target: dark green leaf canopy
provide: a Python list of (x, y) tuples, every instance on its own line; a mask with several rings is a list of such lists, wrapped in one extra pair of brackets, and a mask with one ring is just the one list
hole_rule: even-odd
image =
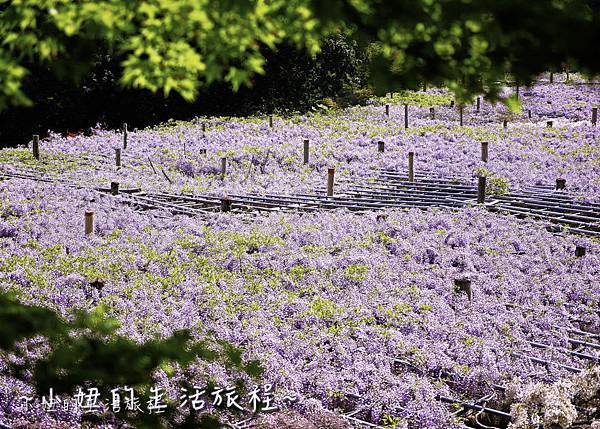
[(315, 55), (323, 36), (342, 28), (370, 47), (373, 69), (373, 80), (379, 90), (415, 87), (424, 81), (434, 85), (447, 85), (462, 98), (480, 92), (494, 93), (496, 89), (482, 84), (502, 79), (509, 72), (520, 83), (527, 84), (542, 71), (560, 68), (564, 63), (583, 73), (596, 74), (600, 71), (600, 14), (597, 0), (355, 0), (18, 0), (0, 0), (0, 110), (10, 105), (30, 103), (21, 87), (32, 63), (46, 63), (56, 74), (77, 79), (85, 75), (93, 63), (94, 55), (99, 49), (123, 56), (121, 82), (124, 86), (142, 88), (165, 93), (176, 92), (189, 101), (195, 98), (201, 85), (217, 81), (228, 81), (234, 89), (251, 84), (253, 75), (264, 72), (264, 50), (288, 40)]

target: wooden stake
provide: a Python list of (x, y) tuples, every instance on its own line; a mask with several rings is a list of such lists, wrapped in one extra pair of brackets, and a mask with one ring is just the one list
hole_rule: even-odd
[(93, 234), (94, 230), (94, 213), (90, 211), (86, 211), (84, 216), (85, 222), (85, 235), (88, 235)]
[(598, 114), (598, 109), (597, 107), (593, 107), (592, 110), (592, 120), (591, 118), (592, 125), (596, 126), (597, 122)]
[(409, 182), (414, 182), (414, 152), (409, 152), (408, 155), (408, 178)]
[(405, 104), (404, 107), (405, 125), (405, 129), (407, 129), (409, 125), (408, 110), (408, 104)]
[(303, 162), (305, 165), (309, 164), (309, 139), (305, 139), (303, 143)]
[(503, 127), (504, 131), (507, 131), (507, 120), (503, 120)]
[(223, 212), (227, 212), (231, 211), (232, 205), (232, 200), (228, 197), (223, 197), (225, 198), (221, 198), (221, 211)]
[(38, 160), (40, 159), (39, 146), (39, 135), (33, 135), (32, 140), (32, 150), (34, 158)]
[(459, 107), (459, 123), (462, 128), (463, 125), (463, 107), (462, 103)]
[(481, 160), (485, 162), (489, 161), (488, 160), (488, 152), (489, 142), (485, 141), (484, 141), (482, 142), (481, 143)]
[(477, 97), (476, 106), (477, 113), (478, 112), (480, 112), (481, 102), (481, 97)]
[(122, 128), (123, 134), (123, 148), (126, 149), (127, 149), (127, 141), (128, 137), (127, 128), (127, 123), (124, 123), (123, 126), (123, 130)]
[(335, 168), (328, 168), (327, 190), (327, 196), (329, 197), (333, 196), (334, 182)]
[(553, 83), (554, 79), (553, 78), (553, 72), (550, 72), (550, 83)]
[(385, 106), (385, 112), (386, 116), (388, 116), (389, 118), (390, 110), (390, 106), (391, 105), (387, 104)]
[(532, 112), (530, 108), (528, 111), (528, 118), (531, 119), (532, 117)]
[(566, 179), (562, 178), (558, 178), (557, 180), (556, 178), (556, 190), (564, 190), (566, 187)]
[(383, 153), (385, 150), (385, 143), (383, 141), (379, 141), (378, 144), (378, 152)]
[(111, 194), (114, 195), (118, 195), (119, 191), (119, 183), (117, 182), (111, 182)]
[(516, 87), (516, 98), (519, 99), (520, 93), (520, 89), (518, 85)]
[(471, 280), (466, 278), (462, 278), (460, 279), (456, 279), (454, 280), (454, 284), (455, 292), (458, 293), (462, 292), (466, 294), (470, 303), (472, 300), (472, 291)]
[(205, 134), (206, 130), (206, 124), (204, 123), (202, 123), (202, 129), (203, 135)]
[(435, 120), (435, 109), (434, 107), (430, 107), (430, 111), (431, 119), (434, 120)]
[(486, 190), (486, 177), (484, 176), (480, 176), (482, 177), (478, 177), (478, 188), (477, 203), (480, 204), (485, 204)]
[(122, 166), (121, 165), (121, 149), (119, 148), (115, 148), (115, 165), (118, 167)]
[(221, 177), (224, 178), (227, 172), (227, 159), (226, 157), (222, 157), (221, 160)]
[(269, 127), (272, 128), (273, 128), (273, 116), (271, 115), (269, 115)]

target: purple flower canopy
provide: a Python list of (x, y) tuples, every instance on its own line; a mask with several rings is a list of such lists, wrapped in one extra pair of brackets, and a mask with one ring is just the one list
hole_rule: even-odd
[[(292, 392), (301, 398), (297, 407), (315, 397), (326, 408), (332, 408), (336, 392), (358, 395), (371, 410), (373, 420), (391, 412), (424, 426), (450, 427), (448, 410), (434, 398), (438, 395), (481, 397), (491, 384), (504, 384), (517, 375), (524, 378), (536, 371), (528, 362), (511, 355), (512, 351), (582, 368), (585, 362), (553, 350), (535, 350), (529, 340), (565, 348), (569, 334), (561, 328), (576, 322), (589, 329), (600, 329), (600, 319), (593, 305), (600, 293), (600, 246), (588, 240), (576, 240), (589, 248), (585, 258), (574, 257), (575, 238), (550, 234), (543, 227), (475, 208), (461, 211), (389, 211), (386, 221), (376, 220), (376, 213), (357, 215), (342, 210), (311, 214), (290, 213), (246, 218), (226, 213), (203, 219), (138, 212), (115, 203), (109, 196), (92, 196), (86, 191), (66, 190), (60, 186), (13, 180), (0, 184), (3, 203), (1, 215), (14, 234), (0, 239), (0, 281), (4, 288), (17, 291), (22, 302), (46, 305), (67, 316), (72, 308), (92, 309), (101, 303), (122, 322), (121, 333), (142, 342), (156, 334), (167, 335), (180, 328), (191, 328), (200, 339), (208, 327), (222, 338), (245, 347), (245, 358), (259, 358), (267, 370), (264, 378), (281, 392)], [(229, 376), (219, 368), (198, 366), (193, 376), (197, 384), (212, 376), (225, 385)], [(7, 376), (3, 379), (5, 399), (13, 398), (31, 388)], [(96, 235), (83, 236), (83, 212), (93, 210), (96, 217)], [(474, 299), (455, 291), (454, 279), (470, 278)], [(79, 418), (70, 414), (60, 417), (40, 413), (26, 418), (44, 421)], [(452, 390), (427, 374), (451, 374)], [(549, 381), (567, 373), (553, 365), (543, 377)], [(392, 357), (416, 366), (418, 371), (408, 366), (394, 367)], [(162, 384), (165, 389), (185, 376), (180, 374)], [(25, 417), (13, 410), (5, 415), (15, 421)], [(102, 289), (90, 287), (91, 282), (102, 280)]]
[[(84, 189), (14, 178), (0, 182), (0, 284), (2, 289), (16, 292), (21, 302), (48, 306), (68, 318), (73, 308), (91, 310), (101, 305), (122, 323), (120, 333), (139, 342), (186, 327), (200, 340), (211, 329), (219, 337), (245, 349), (244, 358), (260, 360), (265, 368), (264, 381), (273, 385), (277, 394), (299, 397), (293, 407), (302, 417), (347, 408), (369, 410), (361, 417), (381, 424), (386, 415), (395, 416), (412, 427), (451, 428), (459, 426), (439, 396), (469, 400), (488, 395), (493, 385), (506, 385), (514, 378), (555, 381), (568, 374), (568, 367), (584, 369), (590, 362), (569, 351), (575, 331), (600, 331), (600, 243), (587, 238), (549, 233), (540, 223), (493, 214), (477, 207), (460, 210), (389, 210), (383, 220), (374, 212), (355, 214), (343, 210), (242, 215), (221, 212), (192, 218), (159, 211), (136, 211), (113, 198), (90, 190), (117, 181), (124, 187), (140, 187), (145, 190), (205, 194), (313, 192), (325, 186), (328, 166), (334, 165), (340, 186), (374, 177), (380, 168), (406, 172), (408, 152), (415, 152), (415, 169), (437, 176), (470, 178), (481, 171), (515, 189), (536, 185), (553, 185), (558, 177), (566, 179), (568, 191), (585, 200), (600, 202), (600, 126), (590, 125), (591, 107), (600, 102), (600, 86), (556, 84), (520, 89), (524, 113), (512, 114), (499, 105), (464, 106), (464, 127), (458, 125), (458, 107), (436, 106), (433, 120), (428, 105), (409, 107), (410, 125), (405, 129), (402, 103), (391, 105), (389, 118), (381, 105), (275, 120), (272, 130), (266, 118), (235, 119), (213, 118), (130, 133), (118, 169), (114, 164), (114, 149), (122, 146), (122, 134), (98, 129), (92, 137), (63, 138), (55, 134), (40, 143), (41, 161), (34, 161), (25, 148), (0, 151), (0, 172), (26, 172), (67, 181)], [(0, 359), (0, 423), (46, 427), (82, 427), (81, 412), (23, 412), (14, 405), (21, 396), (34, 394), (32, 386), (7, 374), (5, 356)], [(210, 377), (225, 386), (234, 376), (218, 365), (198, 362), (189, 374), (157, 372), (155, 379), (174, 401), (179, 398), (178, 383), (184, 380), (201, 385)], [(95, 213), (94, 234), (84, 236), (84, 212)], [(45, 349), (33, 341), (25, 358), (32, 363)], [(489, 141), (489, 161), (480, 161), (481, 141)], [(303, 139), (309, 139), (309, 165), (303, 165)], [(431, 89), (423, 98), (444, 95), (444, 91)], [(586, 247), (585, 257), (575, 256), (575, 246)], [(532, 364), (531, 357), (548, 362), (547, 368)], [(385, 152), (378, 152), (377, 141), (385, 141)], [(226, 157), (226, 175), (222, 176), (221, 159)]]

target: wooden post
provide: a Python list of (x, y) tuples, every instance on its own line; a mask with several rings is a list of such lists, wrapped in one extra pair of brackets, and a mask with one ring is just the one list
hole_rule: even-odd
[(405, 129), (407, 129), (409, 125), (408, 110), (408, 104), (405, 104), (404, 107), (404, 117), (405, 115), (404, 121), (405, 125)]
[(385, 145), (384, 147), (385, 143), (383, 141), (379, 141), (378, 144), (378, 152), (383, 153), (385, 150)]
[(304, 141), (303, 154), (303, 162), (305, 165), (309, 164), (309, 139), (305, 139)]
[(433, 120), (435, 120), (435, 109), (434, 107), (430, 107), (430, 112), (432, 121)]
[(566, 187), (566, 179), (562, 178), (558, 178), (557, 180), (556, 178), (556, 190), (564, 190)]
[(547, 121), (547, 126), (548, 128), (552, 128), (553, 126), (553, 121)]
[(118, 195), (119, 191), (119, 183), (117, 182), (111, 182), (111, 194), (114, 195)]
[(32, 151), (34, 158), (38, 160), (40, 159), (39, 146), (39, 135), (33, 135), (32, 140)]
[(409, 152), (408, 155), (408, 178), (409, 182), (414, 182), (414, 152)]
[(597, 122), (598, 113), (598, 109), (597, 107), (593, 107), (592, 110), (592, 120), (591, 118), (592, 125), (596, 126)]
[(386, 116), (388, 116), (389, 118), (390, 110), (390, 106), (391, 105), (387, 104), (385, 106), (385, 112)]
[(480, 112), (481, 102), (481, 97), (477, 97), (476, 106), (477, 113), (478, 112)]
[(118, 167), (122, 166), (121, 165), (121, 149), (119, 148), (115, 148), (115, 165)]
[(486, 190), (486, 178), (485, 176), (481, 176), (479, 177), (478, 178), (478, 188), (477, 203), (480, 204), (485, 204)]
[(90, 211), (86, 211), (84, 216), (85, 222), (85, 235), (88, 235), (93, 234), (94, 230), (94, 213)]
[(227, 159), (226, 157), (222, 157), (221, 160), (221, 177), (224, 178), (227, 172)]
[(520, 89), (518, 84), (516, 87), (516, 98), (519, 99), (520, 93)]
[(462, 292), (466, 294), (470, 303), (472, 300), (472, 291), (471, 280), (466, 278), (462, 278), (460, 279), (455, 279), (454, 282), (454, 289), (456, 293), (458, 293)]
[(530, 108), (528, 111), (528, 118), (531, 119), (532, 117), (532, 112)]
[(269, 127), (272, 128), (273, 128), (273, 116), (271, 115), (269, 115)]
[(553, 72), (550, 72), (550, 83), (553, 83), (554, 79), (553, 78)]
[(576, 246), (575, 252), (575, 256), (579, 258), (585, 256), (586, 252), (586, 247), (580, 246)]
[(228, 197), (223, 197), (225, 198), (221, 198), (221, 211), (223, 212), (227, 212), (231, 211), (232, 205), (232, 200)]
[(459, 123), (462, 128), (463, 125), (463, 107), (462, 103), (459, 107)]
[(206, 125), (203, 121), (202, 126), (202, 131), (203, 135), (205, 134), (206, 130)]
[(506, 133), (507, 130), (507, 120), (503, 120), (503, 128)]
[(127, 149), (127, 137), (128, 139), (127, 130), (127, 123), (124, 123), (123, 126), (123, 130), (122, 128), (123, 134), (123, 148), (126, 149)]
[(484, 141), (482, 142), (481, 143), (481, 160), (485, 162), (489, 161), (488, 160), (488, 152), (489, 142), (485, 141)]
[(327, 189), (327, 196), (329, 197), (333, 196), (334, 182), (335, 168), (328, 168)]

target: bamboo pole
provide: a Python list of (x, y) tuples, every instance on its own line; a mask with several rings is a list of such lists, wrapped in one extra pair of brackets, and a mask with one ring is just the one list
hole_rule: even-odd
[(309, 144), (309, 139), (305, 139), (303, 143), (303, 162), (305, 165), (309, 164), (309, 148), (310, 142)]
[(86, 211), (84, 216), (85, 222), (85, 227), (84, 232), (85, 230), (85, 235), (89, 235), (93, 234), (94, 230), (94, 213), (90, 211)]
[(335, 168), (328, 168), (327, 189), (327, 196), (329, 197), (333, 196), (334, 182)]
[(488, 160), (488, 154), (489, 142), (485, 141), (484, 141), (482, 142), (481, 143), (481, 159), (482, 161), (487, 162)]
[(223, 179), (226, 175), (227, 171), (227, 159), (226, 157), (222, 157), (221, 160), (221, 176)]
[(221, 198), (221, 211), (223, 212), (227, 212), (231, 211), (232, 205), (232, 200), (228, 197), (223, 197), (225, 198)]
[(33, 135), (32, 140), (32, 152), (35, 159), (38, 160), (40, 159), (39, 146), (39, 135)]
[(480, 204), (485, 204), (486, 192), (486, 177), (484, 176), (480, 176), (482, 177), (478, 177), (478, 186), (477, 203)]

